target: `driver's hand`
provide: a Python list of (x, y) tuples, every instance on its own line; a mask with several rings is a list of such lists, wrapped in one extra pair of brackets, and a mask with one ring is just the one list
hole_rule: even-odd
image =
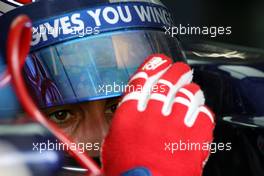
[[(137, 176), (170, 176), (174, 175), (179, 176), (201, 176), (203, 167), (210, 154), (210, 149), (203, 146), (209, 145), (213, 139), (213, 130), (215, 125), (213, 113), (204, 105), (205, 101), (203, 93), (198, 85), (192, 82), (193, 72), (187, 64), (183, 63), (175, 63), (169, 58), (163, 55), (152, 55), (146, 60), (131, 79), (126, 92), (115, 115), (108, 135), (105, 140), (103, 147), (102, 156), (103, 169), (106, 176), (130, 175)], [(179, 147), (185, 143), (185, 150)]]

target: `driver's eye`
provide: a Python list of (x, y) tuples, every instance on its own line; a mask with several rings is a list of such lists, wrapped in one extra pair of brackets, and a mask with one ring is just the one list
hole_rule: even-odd
[(71, 119), (73, 115), (72, 114), (70, 111), (66, 110), (59, 110), (61, 111), (57, 111), (50, 114), (49, 115), (50, 120), (54, 121), (56, 123), (61, 124), (66, 122)]
[(110, 109), (113, 114), (116, 110), (118, 105), (119, 104), (114, 104), (112, 105), (111, 105)]
[(118, 105), (120, 99), (118, 98), (115, 98), (107, 100), (105, 108), (105, 113), (107, 114), (111, 114), (115, 113), (116, 109), (117, 109)]
[(107, 104), (105, 113), (115, 113), (116, 110), (118, 105), (117, 103), (109, 103), (111, 104)]

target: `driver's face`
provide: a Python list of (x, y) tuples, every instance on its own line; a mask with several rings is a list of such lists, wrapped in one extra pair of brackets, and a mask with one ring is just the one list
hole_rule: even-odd
[(99, 156), (100, 150), (98, 150), (98, 142), (101, 146), (101, 143), (108, 131), (109, 125), (111, 120), (117, 104), (117, 100), (99, 100), (101, 101), (86, 102), (86, 103), (70, 105), (61, 106), (61, 107), (50, 108), (45, 111), (51, 121), (55, 122), (59, 127), (77, 143), (82, 143), (91, 147), (86, 147), (90, 150), (86, 151), (93, 157)]

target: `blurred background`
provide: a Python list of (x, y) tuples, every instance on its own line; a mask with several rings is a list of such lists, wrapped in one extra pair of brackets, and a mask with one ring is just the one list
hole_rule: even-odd
[(232, 26), (232, 34), (227, 36), (225, 35), (212, 38), (209, 36), (202, 35), (198, 36), (193, 36), (189, 35), (185, 36), (180, 36), (181, 40), (190, 39), (199, 39), (206, 40), (215, 41), (257, 48), (264, 49), (264, 0), (249, 0), (245, 1), (237, 0), (162, 0), (163, 3), (168, 6), (168, 7), (173, 14), (176, 24), (177, 25), (181, 24), (187, 26), (188, 24), (191, 26), (225, 26)]

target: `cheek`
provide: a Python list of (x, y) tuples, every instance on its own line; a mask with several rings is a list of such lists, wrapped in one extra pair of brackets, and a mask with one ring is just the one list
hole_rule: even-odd
[(62, 129), (65, 134), (67, 134), (67, 135), (75, 140), (76, 126), (78, 125), (74, 123), (73, 124), (65, 127), (66, 126), (61, 126), (60, 128)]
[(110, 126), (114, 115), (114, 113), (106, 113), (105, 115), (106, 121), (107, 119), (108, 126)]
[(95, 126), (89, 125), (83, 121), (81, 121), (76, 129), (74, 130), (70, 127), (63, 129), (65, 133), (71, 137), (75, 143), (83, 144), (85, 146), (84, 150), (92, 157), (99, 157), (100, 155), (101, 145), (103, 138), (102, 134), (101, 136), (101, 131)]
[[(102, 113), (105, 111), (99, 111), (98, 107), (92, 109), (96, 109), (96, 111), (92, 111), (92, 110), (87, 108), (86, 111), (82, 111), (82, 113), (75, 114), (75, 118), (78, 120), (73, 121), (69, 126), (65, 127), (62, 128), (64, 132), (68, 135), (77, 143), (82, 143), (86, 145), (88, 145), (97, 146), (101, 144), (105, 136), (108, 131), (109, 126), (109, 122), (108, 119), (111, 119), (112, 114), (107, 114), (109, 115)], [(90, 154), (88, 155), (95, 156), (93, 157), (99, 156), (100, 152), (100, 148), (99, 150), (98, 147), (89, 147), (89, 148), (85, 150)]]
[(76, 142), (83, 143), (97, 143), (102, 141), (108, 129), (108, 123), (104, 120), (98, 117), (96, 119), (95, 117), (91, 118), (91, 116), (87, 117), (86, 117), (80, 121), (77, 127), (74, 131), (71, 131), (71, 135), (74, 139)]
[(80, 124), (82, 124), (82, 118), (80, 116), (76, 116), (74, 117), (65, 124), (61, 125), (57, 125), (63, 130), (63, 132), (66, 134), (74, 140), (78, 139), (77, 138), (77, 136), (76, 136), (78, 133)]

